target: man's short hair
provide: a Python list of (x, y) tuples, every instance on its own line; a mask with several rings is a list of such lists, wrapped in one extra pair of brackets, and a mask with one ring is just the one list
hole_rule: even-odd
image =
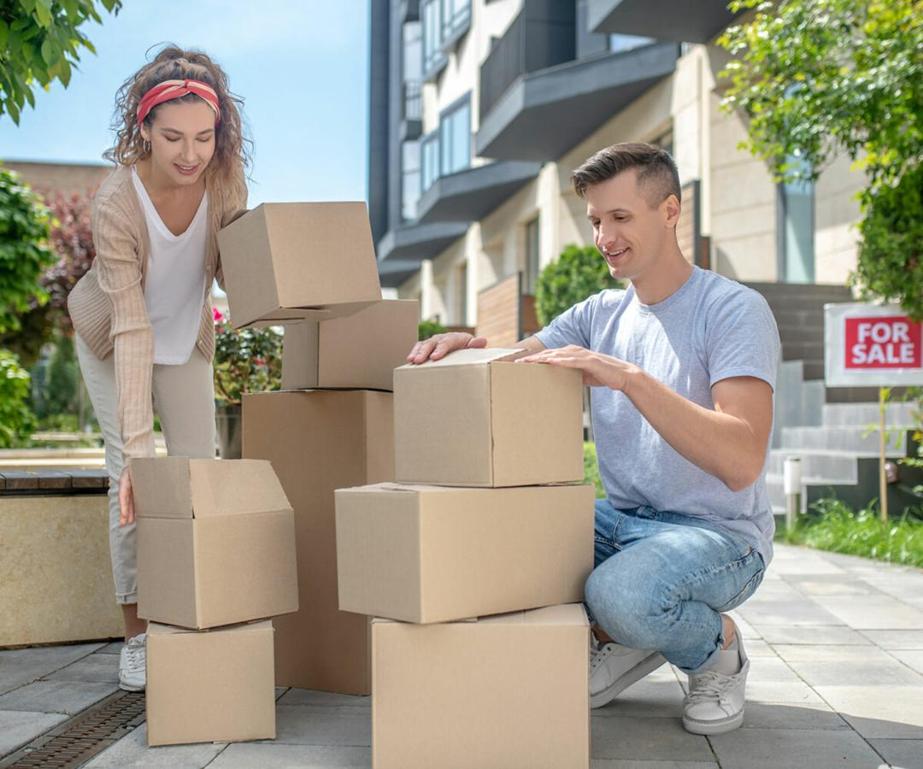
[(575, 192), (582, 198), (588, 188), (608, 180), (629, 169), (637, 169), (637, 181), (639, 189), (652, 207), (656, 207), (671, 194), (681, 201), (681, 191), (676, 163), (667, 151), (655, 145), (637, 142), (626, 142), (612, 145), (595, 153), (573, 172), (571, 178)]

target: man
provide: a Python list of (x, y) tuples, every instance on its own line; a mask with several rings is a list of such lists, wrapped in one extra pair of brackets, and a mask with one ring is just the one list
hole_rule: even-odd
[[(586, 584), (586, 603), (594, 621), (590, 676), (591, 706), (600, 707), (668, 660), (689, 675), (690, 687), (684, 703), (683, 725), (694, 734), (717, 734), (735, 729), (742, 721), (749, 660), (734, 622), (726, 613), (754, 593), (771, 558), (774, 524), (764, 480), (780, 345), (774, 318), (763, 297), (738, 283), (688, 264), (675, 240), (681, 194), (676, 166), (669, 154), (653, 145), (624, 143), (599, 151), (572, 174), (575, 191), (586, 200), (594, 241), (614, 277), (629, 282), (626, 290), (605, 290), (570, 308), (539, 333), (524, 340), (521, 361), (579, 369), (592, 392), (593, 424), (601, 477), (608, 496), (596, 505), (595, 567)], [(486, 346), (486, 340), (452, 332), (418, 343), (407, 357), (412, 364), (440, 358), (457, 348)]]

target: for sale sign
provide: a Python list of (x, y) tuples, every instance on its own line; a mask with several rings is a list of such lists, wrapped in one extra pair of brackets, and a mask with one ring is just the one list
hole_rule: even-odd
[(850, 304), (825, 304), (825, 377), (827, 386), (900, 385), (923, 384), (923, 324), (911, 321), (899, 307), (848, 303)]

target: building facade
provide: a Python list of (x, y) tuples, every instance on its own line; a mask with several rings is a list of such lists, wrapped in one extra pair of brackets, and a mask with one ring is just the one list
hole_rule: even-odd
[(592, 242), (584, 204), (570, 189), (570, 172), (596, 150), (619, 141), (648, 141), (666, 147), (677, 160), (683, 191), (683, 218), (677, 231), (682, 250), (689, 260), (744, 282), (843, 284), (856, 261), (856, 194), (863, 180), (845, 160), (834, 163), (813, 186), (785, 186), (774, 183), (764, 163), (737, 147), (746, 134), (742, 116), (722, 111), (719, 74), (728, 57), (714, 40), (734, 18), (723, 0), (377, 0), (371, 1), (370, 210), (383, 283), (401, 297), (420, 299), (422, 317), (448, 325), (475, 327), (495, 344), (511, 342), (535, 326), (531, 298), (538, 272), (571, 243), (582, 245)]

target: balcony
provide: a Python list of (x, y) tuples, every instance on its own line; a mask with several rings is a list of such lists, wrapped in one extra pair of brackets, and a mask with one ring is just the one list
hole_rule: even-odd
[(739, 15), (727, 10), (727, 0), (642, 0), (588, 0), (588, 26), (592, 32), (601, 33), (637, 35), (679, 42), (706, 43), (715, 37)]
[(457, 222), (437, 222), (430, 224), (410, 224), (390, 230), (377, 244), (379, 273), (383, 287), (397, 287), (417, 271), (422, 260), (435, 257), (467, 231), (468, 224)]
[(471, 168), (438, 178), (423, 194), (418, 203), (418, 223), (443, 222), (469, 222), (481, 219), (500, 205), (508, 198), (535, 177), (540, 169), (539, 163), (501, 161)]
[[(627, 106), (658, 81), (672, 73), (679, 54), (679, 44), (669, 42), (652, 44), (621, 52), (606, 53), (582, 60), (573, 61), (517, 76), (493, 104), (481, 105), (480, 128), (476, 140), (476, 155), (497, 159), (542, 162), (558, 158)], [(487, 77), (488, 59), (482, 67), (481, 82)]]

